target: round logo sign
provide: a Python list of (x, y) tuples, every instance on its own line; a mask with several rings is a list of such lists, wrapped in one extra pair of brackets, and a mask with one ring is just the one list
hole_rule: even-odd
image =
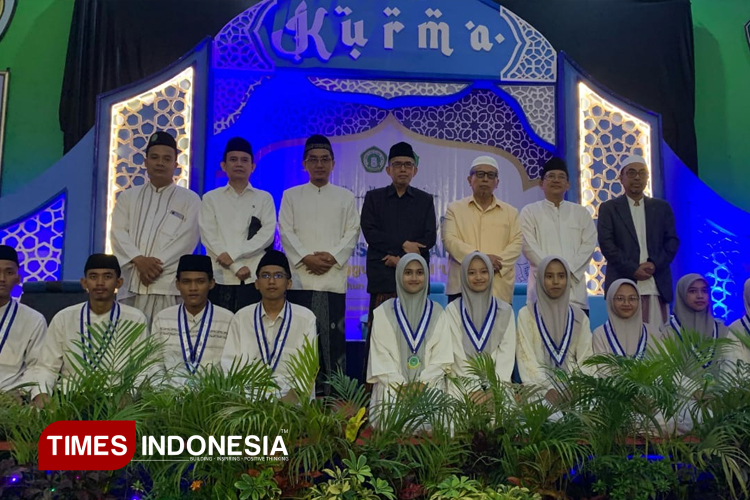
[(364, 168), (367, 172), (375, 173), (382, 172), (387, 162), (387, 156), (382, 150), (377, 147), (373, 146), (364, 151), (361, 156), (361, 161)]
[(14, 13), (16, 5), (17, 0), (0, 0), (0, 38), (1, 40), (6, 31), (9, 25)]

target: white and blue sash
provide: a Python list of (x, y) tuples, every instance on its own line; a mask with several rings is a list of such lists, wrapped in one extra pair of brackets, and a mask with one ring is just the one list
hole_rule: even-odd
[[(683, 340), (681, 335), (682, 327), (678, 318), (674, 314), (670, 318), (669, 323), (681, 341)], [(691, 349), (698, 360), (702, 361), (705, 357), (705, 355), (697, 350), (696, 346), (692, 344)], [(712, 339), (715, 341), (719, 338), (718, 327), (718, 323), (714, 320), (712, 335)], [(715, 345), (712, 346), (709, 351), (708, 356), (709, 358), (713, 358), (715, 351)], [(713, 361), (708, 361), (701, 366), (705, 369), (709, 367)]]
[(559, 347), (553, 340), (546, 327), (539, 311), (538, 304), (534, 303), (534, 312), (537, 326), (540, 332), (543, 343), (551, 357), (554, 360), (558, 367), (562, 366), (572, 341), (572, 335), (574, 323), (574, 313), (572, 307), (569, 306), (566, 322), (566, 327)]
[(416, 331), (414, 331), (408, 321), (401, 305), (400, 301), (397, 297), (394, 302), (394, 309), (397, 320), (402, 333), (412, 354), (416, 354), (424, 340), (431, 319), (433, 308), (433, 304), (431, 300), (427, 300), (421, 317), (418, 323)]
[(489, 309), (483, 323), (481, 330), (478, 331), (476, 327), (473, 323), (466, 308), (462, 297), (460, 304), (462, 321), (464, 330), (468, 336), (477, 352), (483, 352), (494, 326), (497, 316), (497, 303), (496, 298), (492, 297), (489, 305)]
[(256, 337), (262, 360), (272, 371), (276, 370), (285, 344), (289, 333), (292, 320), (292, 310), (288, 301), (285, 301), (283, 317), (281, 324), (273, 346), (273, 350), (269, 350), (269, 347), (262, 319), (262, 306), (259, 302), (256, 307), (254, 322)]
[(208, 340), (212, 323), (214, 311), (214, 305), (209, 301), (204, 308), (199, 328), (196, 336), (195, 343), (193, 343), (190, 332), (186, 309), (183, 303), (178, 309), (178, 330), (181, 346), (183, 360), (187, 370), (190, 374), (194, 374), (200, 365)]
[(87, 348), (83, 350), (83, 358), (93, 366), (97, 366), (100, 357), (107, 349), (116, 331), (117, 326), (119, 322), (121, 309), (119, 303), (114, 302), (110, 312), (110, 316), (106, 331), (105, 331), (102, 339), (103, 343), (94, 354), (95, 359), (88, 360), (86, 352), (93, 349), (92, 337), (90, 329), (91, 323), (90, 316), (91, 312), (88, 300), (81, 309), (80, 316), (80, 333), (83, 345)]
[(11, 299), (8, 304), (2, 318), (0, 321), (0, 353), (1, 353), (8, 337), (16, 317), (19, 307), (17, 302)]
[[(609, 320), (604, 325), (604, 329), (606, 337), (612, 350), (615, 355), (623, 357), (627, 357), (627, 355), (619, 342), (616, 333)], [(647, 345), (648, 333), (645, 323), (642, 326), (642, 332), (635, 352), (633, 356), (634, 359), (641, 359), (645, 353)]]

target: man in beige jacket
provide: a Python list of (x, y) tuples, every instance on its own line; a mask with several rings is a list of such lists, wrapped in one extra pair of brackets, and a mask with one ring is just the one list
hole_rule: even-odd
[(449, 263), (449, 275), (446, 289), (450, 302), (460, 296), (460, 276), (461, 262), (465, 256), (472, 252), (477, 251), (487, 254), (494, 268), (495, 276), (493, 287), (493, 296), (511, 304), (515, 279), (515, 264), (521, 252), (522, 244), (522, 235), (518, 219), (518, 210), (496, 198), (493, 194), (499, 183), (497, 163), (494, 158), (487, 156), (480, 156), (472, 163), (468, 180), (474, 194), (449, 204), (442, 226), (442, 239), (444, 247), (450, 256)]

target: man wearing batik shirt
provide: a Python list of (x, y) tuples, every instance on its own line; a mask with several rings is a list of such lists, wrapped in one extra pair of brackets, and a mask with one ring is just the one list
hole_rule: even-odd
[(226, 146), (221, 167), (228, 177), (228, 185), (210, 191), (203, 196), (200, 215), (201, 240), (213, 262), (216, 285), (209, 294), (212, 303), (234, 312), (261, 299), (254, 283), (256, 277), (253, 272), (265, 250), (273, 244), (276, 222), (276, 213), (272, 196), (267, 192), (253, 187), (249, 180), (255, 168), (252, 147), (244, 138), (236, 137), (229, 140)]
[(177, 271), (177, 286), (182, 299), (182, 304), (168, 308), (160, 312), (153, 321), (151, 332), (154, 339), (162, 345), (159, 365), (166, 373), (169, 384), (175, 386), (184, 385), (187, 379), (194, 374), (202, 367), (220, 363), (229, 328), (233, 315), (230, 311), (213, 304), (208, 299), (210, 291), (214, 286), (214, 279), (211, 259), (207, 256), (197, 255), (184, 255), (180, 259)]
[(286, 294), (292, 285), (291, 272), (287, 257), (281, 251), (269, 250), (262, 258), (257, 269), (257, 279), (255, 283), (262, 297), (262, 301), (239, 310), (231, 323), (221, 362), (224, 370), (228, 371), (231, 367), (261, 361), (273, 371), (274, 380), (280, 388), (277, 395), (281, 400), (293, 402), (307, 395), (298, 395), (294, 393), (288, 363), (304, 346), (306, 341), (315, 346), (316, 332), (316, 318), (310, 310), (286, 300)]
[[(69, 350), (78, 353), (86, 363), (96, 366), (99, 361), (95, 351), (99, 350), (99, 356), (103, 355), (105, 347), (92, 344), (91, 326), (100, 325), (105, 329), (102, 340), (111, 343), (121, 324), (125, 321), (146, 326), (147, 322), (142, 312), (130, 306), (116, 302), (116, 291), (123, 283), (120, 267), (114, 255), (94, 254), (87, 259), (81, 285), (88, 294), (88, 301), (61, 310), (53, 317), (44, 340), (38, 360), (28, 371), (27, 379), (39, 385), (31, 390), (34, 404), (41, 406), (48, 400), (47, 396), (55, 387), (60, 373), (64, 377), (75, 372), (75, 367), (71, 366)], [(93, 347), (84, 353), (74, 342)]]
[(44, 317), (38, 312), (12, 299), (11, 294), (14, 287), (20, 284), (19, 265), (18, 255), (15, 249), (6, 245), (0, 245), (0, 392), (10, 391), (19, 385), (25, 383), (24, 376), (27, 375), (27, 370), (35, 364), (44, 338), (47, 327)]
[(125, 190), (118, 198), (113, 212), (111, 240), (114, 254), (123, 265), (123, 287), (118, 296), (119, 300), (144, 312), (149, 321), (160, 311), (177, 303), (179, 295), (175, 285), (176, 270), (180, 256), (193, 252), (199, 240), (198, 220), (200, 208), (200, 199), (197, 194), (174, 183), (178, 152), (175, 139), (167, 132), (156, 132), (151, 136), (146, 149), (145, 164), (149, 180), (146, 184)]
[(335, 164), (331, 142), (325, 136), (313, 135), (306, 141), (303, 157), (303, 164), (309, 175), (309, 183), (291, 188), (284, 192), (279, 217), (279, 226), (282, 242), (292, 268), (294, 288), (289, 295), (289, 301), (311, 309), (317, 318), (321, 364), (318, 392), (328, 393), (329, 387), (323, 382), (339, 368), (344, 370), (346, 365), (345, 317), (348, 263), (359, 236), (359, 218), (353, 194), (349, 190), (330, 184), (330, 176)]

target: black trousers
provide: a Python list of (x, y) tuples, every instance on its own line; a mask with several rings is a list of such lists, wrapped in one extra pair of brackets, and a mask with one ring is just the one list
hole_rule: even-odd
[(213, 289), (209, 291), (208, 299), (214, 304), (229, 310), (235, 313), (240, 309), (249, 305), (257, 303), (261, 301), (261, 296), (254, 283), (249, 284), (229, 285), (224, 285), (216, 284)]
[(331, 375), (340, 369), (344, 374), (346, 370), (346, 349), (345, 326), (346, 295), (329, 292), (325, 292), (302, 290), (289, 290), (286, 295), (289, 302), (309, 309), (315, 314), (318, 337), (318, 347), (320, 367), (316, 381), (316, 395), (329, 395), (331, 391), (328, 381)]

